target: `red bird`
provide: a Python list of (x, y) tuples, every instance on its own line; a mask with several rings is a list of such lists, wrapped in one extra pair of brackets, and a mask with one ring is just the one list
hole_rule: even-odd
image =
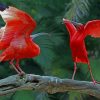
[(97, 83), (94, 78), (92, 72), (90, 65), (90, 63), (87, 55), (87, 51), (85, 45), (84, 39), (85, 39), (87, 35), (91, 35), (91, 36), (96, 38), (100, 38), (100, 20), (93, 20), (88, 22), (84, 25), (79, 23), (68, 21), (70, 20), (64, 19), (63, 18), (64, 24), (65, 22), (66, 27), (68, 30), (70, 34), (70, 47), (72, 51), (72, 56), (74, 63), (74, 72), (72, 78), (73, 80), (76, 72), (77, 67), (76, 64), (77, 63), (84, 63), (88, 64), (88, 66), (92, 80), (94, 84)]
[[(40, 54), (40, 50), (39, 46), (32, 41), (32, 38), (37, 36), (35, 36), (31, 37), (30, 35), (34, 30), (36, 26), (36, 23), (34, 19), (26, 13), (20, 10), (13, 7), (9, 7), (4, 10), (5, 11), (0, 11), (0, 15), (1, 15), (3, 19), (6, 24), (5, 26), (0, 29), (0, 50), (2, 50), (2, 53), (0, 55), (0, 61), (6, 61), (10, 60), (10, 63), (13, 67), (20, 75), (24, 74), (24, 73), (20, 67), (19, 65), (19, 61), (22, 59), (27, 58), (31, 58), (39, 55)], [(14, 61), (16, 62), (14, 65)]]

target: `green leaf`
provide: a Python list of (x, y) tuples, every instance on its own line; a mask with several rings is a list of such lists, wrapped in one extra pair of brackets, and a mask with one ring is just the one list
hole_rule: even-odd
[(43, 92), (39, 93), (39, 91), (35, 99), (36, 100), (50, 100), (47, 93)]
[(74, 92), (70, 92), (68, 93), (69, 95), (69, 100), (84, 100), (82, 95), (80, 93)]
[(23, 90), (25, 91), (17, 91), (13, 97), (13, 100), (36, 100), (34, 98), (33, 91), (29, 91)]
[(65, 18), (72, 20), (72, 19), (76, 21), (78, 21), (84, 17), (88, 15), (89, 10), (90, 2), (89, 0), (71, 0), (71, 2), (66, 6), (66, 10), (67, 10), (65, 14)]
[[(100, 80), (100, 76), (99, 78), (100, 74), (100, 67), (97, 65), (100, 65), (100, 59), (95, 59), (91, 58), (90, 61), (90, 63), (93, 75), (95, 80), (99, 81)], [(90, 74), (88, 67), (88, 65), (81, 64), (81, 66), (80, 66), (82, 70), (88, 81), (91, 80), (92, 82)]]

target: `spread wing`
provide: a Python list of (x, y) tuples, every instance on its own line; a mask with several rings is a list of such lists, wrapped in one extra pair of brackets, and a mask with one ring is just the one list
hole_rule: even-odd
[(13, 38), (17, 38), (19, 36), (26, 35), (26, 36), (30, 35), (32, 31), (33, 31), (36, 26), (36, 22), (26, 13), (20, 10), (13, 7), (10, 7), (4, 10), (5, 11), (0, 11), (0, 15), (1, 15), (3, 19), (6, 24), (3, 28), (0, 29), (0, 50), (3, 49), (7, 48), (10, 44), (10, 42), (11, 42)]
[(84, 31), (86, 35), (91, 35), (91, 36), (96, 38), (100, 38), (100, 20), (94, 20), (87, 22), (87, 23), (84, 28)]

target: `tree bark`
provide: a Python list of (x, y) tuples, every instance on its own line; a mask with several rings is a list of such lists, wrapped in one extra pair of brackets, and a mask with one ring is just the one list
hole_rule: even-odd
[(10, 93), (12, 93), (18, 90), (32, 90), (45, 91), (45, 92), (53, 94), (59, 92), (73, 91), (87, 94), (94, 96), (100, 99), (100, 84), (95, 84), (95, 86), (92, 82), (82, 81), (75, 80), (69, 79), (61, 79), (56, 77), (48, 76), (42, 76), (31, 74), (27, 74), (25, 75), (22, 77), (21, 77), (18, 75), (13, 75), (8, 77), (4, 79), (1, 79), (0, 82), (0, 95), (4, 95)]

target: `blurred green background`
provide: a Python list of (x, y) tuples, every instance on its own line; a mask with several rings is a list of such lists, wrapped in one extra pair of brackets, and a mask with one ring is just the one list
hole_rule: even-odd
[[(28, 13), (35, 19), (37, 23), (37, 27), (33, 33), (31, 34), (34, 34), (40, 32), (46, 32), (50, 34), (50, 36), (43, 36), (39, 37), (34, 40), (40, 47), (41, 49), (41, 53), (38, 57), (30, 59), (23, 59), (20, 63), (21, 68), (27, 73), (29, 73), (41, 75), (45, 75), (56, 76), (62, 78), (71, 78), (72, 76), (74, 66), (73, 64), (70, 47), (69, 46), (69, 34), (65, 27), (66, 26), (62, 23), (62, 19), (65, 18), (79, 22), (84, 24), (85, 23), (90, 20), (96, 19), (100, 19), (100, 0), (0, 0), (0, 3), (5, 4), (3, 5), (13, 6), (24, 11)], [(89, 100), (87, 99), (94, 100), (98, 100), (98, 99), (89, 95), (73, 92), (57, 93), (52, 95), (50, 94), (33, 91), (18, 91), (16, 92), (8, 95), (2, 96), (0, 96), (0, 100)], [(93, 74), (96, 80), (100, 81), (100, 38), (96, 39), (89, 36), (85, 39), (87, 49), (88, 51), (88, 56), (90, 60), (90, 63), (92, 68)], [(83, 64), (78, 64), (78, 67), (77, 72), (75, 78), (76, 80), (80, 80), (91, 81), (90, 73), (89, 73), (87, 65)], [(16, 74), (16, 73), (13, 69), (9, 68), (10, 66), (9, 62), (2, 62), (4, 63), (0, 63), (0, 77), (1, 79), (11, 75)], [(0, 25), (1, 27), (5, 25), (1, 17), (0, 20)]]

